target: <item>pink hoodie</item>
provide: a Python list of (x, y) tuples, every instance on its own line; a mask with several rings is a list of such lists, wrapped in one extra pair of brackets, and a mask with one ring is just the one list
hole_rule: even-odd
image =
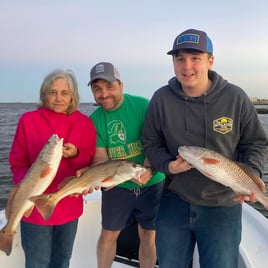
[[(59, 184), (64, 178), (75, 175), (76, 171), (82, 168), (90, 165), (95, 153), (96, 143), (96, 132), (93, 124), (90, 118), (82, 113), (78, 110), (69, 115), (61, 113), (57, 113), (51, 110), (44, 108), (38, 108), (37, 110), (24, 113), (21, 117), (19, 121), (10, 153), (9, 158), (11, 169), (13, 173), (13, 181), (16, 185), (23, 179), (26, 173), (44, 145), (52, 134), (58, 134), (59, 138), (64, 138), (64, 143), (72, 143), (78, 148), (79, 154), (74, 158), (62, 158), (56, 177), (48, 188), (45, 193), (57, 192)], [(78, 218), (83, 213), (83, 203), (82, 196), (77, 197), (73, 196), (68, 196), (61, 200), (57, 205), (51, 217), (48, 221), (45, 222), (35, 207), (30, 217), (23, 217), (23, 221), (41, 225), (56, 225), (63, 224)]]

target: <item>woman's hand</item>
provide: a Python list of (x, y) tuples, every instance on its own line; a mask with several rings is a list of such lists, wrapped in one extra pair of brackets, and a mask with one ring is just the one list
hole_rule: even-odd
[(63, 146), (63, 157), (68, 158), (73, 158), (77, 156), (78, 154), (78, 150), (76, 146), (74, 144), (70, 143), (65, 143)]

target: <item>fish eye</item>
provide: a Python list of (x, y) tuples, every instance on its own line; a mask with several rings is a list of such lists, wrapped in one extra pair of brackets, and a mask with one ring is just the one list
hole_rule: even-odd
[(133, 167), (136, 168), (140, 166), (138, 163), (134, 162), (133, 163)]

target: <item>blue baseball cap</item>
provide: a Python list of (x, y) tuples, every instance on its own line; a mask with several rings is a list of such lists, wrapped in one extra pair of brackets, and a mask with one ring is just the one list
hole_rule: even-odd
[(209, 53), (213, 56), (213, 47), (211, 39), (208, 36), (204, 31), (202, 31), (194, 29), (188, 29), (177, 36), (174, 41), (173, 48), (173, 49), (167, 52), (168, 55), (172, 55), (176, 53), (178, 50), (185, 49), (192, 49), (197, 50), (203, 52)]

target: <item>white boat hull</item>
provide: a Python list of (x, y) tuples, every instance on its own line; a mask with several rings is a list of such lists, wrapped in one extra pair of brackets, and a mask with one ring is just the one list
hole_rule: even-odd
[[(260, 213), (249, 205), (245, 204), (243, 205), (242, 224), (242, 240), (240, 246), (240, 259), (239, 268), (264, 268), (268, 267), (267, 261), (268, 247), (268, 220)], [(70, 268), (92, 268), (97, 267), (96, 252), (96, 245), (100, 233), (101, 227), (100, 199), (99, 192), (97, 192), (88, 196), (84, 209), (84, 213), (79, 222), (78, 230), (74, 246), (72, 259), (71, 260)], [(21, 246), (19, 227), (16, 235), (15, 235), (12, 252), (10, 256), (6, 256), (4, 252), (0, 252), (0, 259), (1, 267), (24, 268), (24, 255)], [(199, 268), (198, 257), (198, 251), (195, 250), (193, 265), (193, 268)], [(0, 229), (4, 226), (6, 220), (4, 215), (4, 211), (0, 211)], [(133, 267), (115, 261), (112, 268), (120, 268)]]

